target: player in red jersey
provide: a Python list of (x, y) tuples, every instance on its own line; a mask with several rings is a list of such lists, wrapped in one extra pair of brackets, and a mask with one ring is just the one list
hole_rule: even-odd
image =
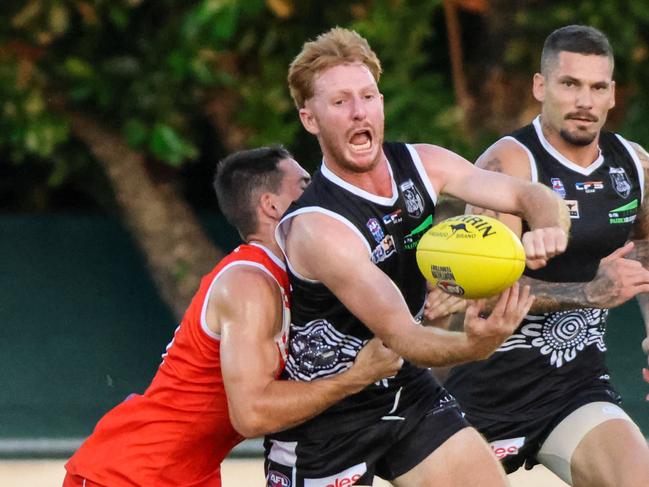
[(275, 226), (290, 203), (300, 196), (310, 177), (283, 147), (266, 147), (233, 154), (219, 163), (214, 183), (221, 210), (247, 243), (238, 247), (205, 276), (163, 357), (163, 361), (144, 395), (133, 395), (110, 411), (99, 421), (93, 433), (66, 464), (67, 473), (62, 486), (216, 487), (221, 485), (220, 464), (231, 449), (244, 438), (284, 429), (309, 419), (344, 397), (359, 391), (369, 384), (395, 374), (403, 361), (376, 340), (369, 342), (351, 367), (341, 375), (308, 383), (276, 380), (284, 365), (290, 320), (288, 279), (280, 251), (273, 237)]

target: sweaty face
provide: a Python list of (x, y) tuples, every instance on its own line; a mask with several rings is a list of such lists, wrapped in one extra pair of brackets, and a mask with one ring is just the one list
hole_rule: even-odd
[(600, 131), (606, 120), (608, 112), (615, 104), (614, 90), (615, 84), (612, 79), (613, 69), (611, 61), (607, 56), (578, 54), (564, 51), (560, 53), (557, 59), (544, 75), (536, 74), (534, 80), (534, 95), (542, 104), (542, 120), (544, 128), (548, 130), (551, 139), (558, 137), (564, 143), (575, 146), (587, 146), (597, 139)]
[(275, 206), (280, 216), (287, 210), (291, 203), (299, 198), (306, 188), (310, 181), (310, 177), (307, 171), (302, 168), (294, 159), (284, 159), (277, 164), (283, 173), (283, 177), (280, 192), (275, 196), (274, 201)]
[(327, 164), (346, 171), (356, 172), (365, 172), (375, 167), (381, 159), (384, 125), (383, 98), (373, 77), (367, 67), (360, 63), (338, 65), (327, 69), (316, 75), (314, 86), (314, 96), (305, 102), (305, 108), (300, 110), (300, 117), (306, 129), (317, 137)]

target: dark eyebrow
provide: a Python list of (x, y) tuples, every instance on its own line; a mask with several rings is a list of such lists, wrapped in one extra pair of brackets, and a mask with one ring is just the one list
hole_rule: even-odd
[(577, 79), (571, 76), (567, 75), (563, 75), (559, 77), (559, 81), (570, 81), (576, 84), (581, 84), (581, 82)]

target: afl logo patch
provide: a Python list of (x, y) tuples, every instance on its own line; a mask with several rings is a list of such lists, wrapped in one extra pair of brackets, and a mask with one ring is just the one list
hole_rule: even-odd
[(291, 487), (291, 482), (289, 478), (283, 474), (279, 472), (274, 470), (270, 470), (268, 474), (268, 483), (269, 487)]

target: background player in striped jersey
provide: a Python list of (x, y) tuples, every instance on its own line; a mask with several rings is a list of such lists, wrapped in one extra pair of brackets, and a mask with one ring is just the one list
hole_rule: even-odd
[[(581, 487), (624, 487), (649, 485), (649, 449), (639, 429), (618, 405), (620, 398), (611, 386), (604, 360), (604, 332), (608, 307), (616, 306), (637, 295), (649, 334), (649, 251), (649, 157), (642, 147), (602, 128), (615, 101), (614, 62), (610, 43), (600, 31), (588, 26), (566, 26), (555, 31), (546, 39), (541, 58), (541, 72), (534, 75), (533, 94), (541, 104), (541, 114), (531, 124), (496, 142), (477, 161), (479, 167), (547, 185), (563, 198), (573, 220), (567, 251), (537, 271), (526, 270), (521, 282), (531, 285), (536, 298), (532, 310), (515, 333), (486, 361), (455, 367), (445, 385), (458, 399), (472, 424), (484, 434), (508, 471), (541, 462), (570, 484)], [(466, 211), (497, 216), (520, 235), (528, 224), (518, 216), (470, 207)]]
[(66, 465), (65, 486), (215, 487), (221, 485), (220, 464), (230, 450), (246, 436), (254, 436), (292, 426), (311, 417), (345, 396), (358, 391), (368, 384), (397, 373), (403, 361), (375, 339), (362, 350), (354, 364), (339, 376), (309, 383), (275, 380), (284, 367), (290, 318), (288, 278), (273, 233), (278, 220), (290, 203), (300, 195), (309, 181), (309, 176), (283, 147), (267, 147), (232, 154), (219, 164), (215, 180), (215, 187), (222, 211), (246, 241), (220, 262), (203, 280), (163, 357), (163, 361), (144, 395), (133, 395), (105, 415), (88, 438)]

